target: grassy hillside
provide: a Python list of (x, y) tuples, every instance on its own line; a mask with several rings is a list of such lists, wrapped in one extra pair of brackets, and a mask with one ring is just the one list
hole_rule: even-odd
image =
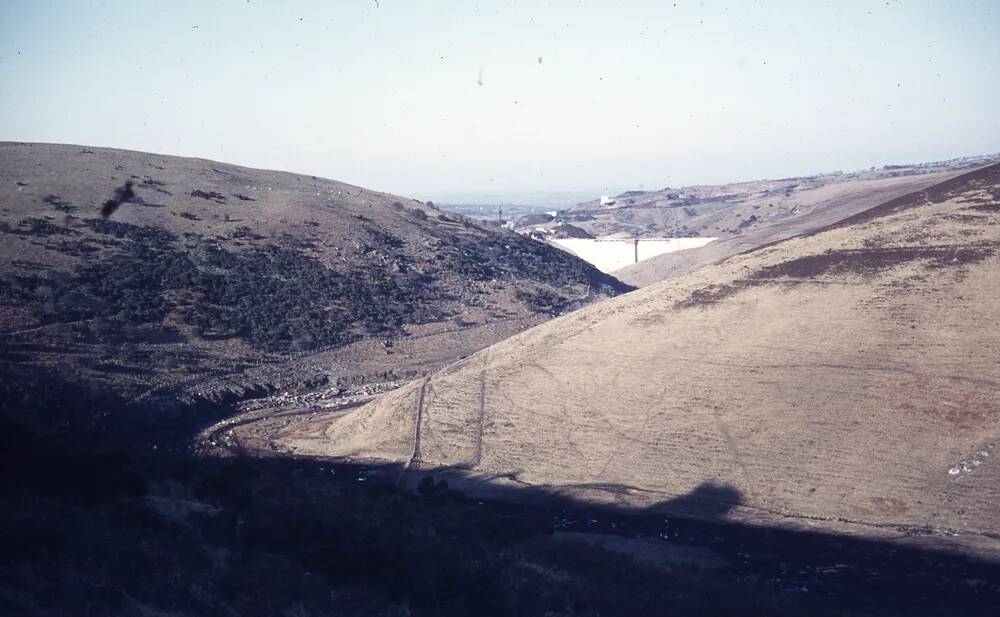
[[(416, 468), (457, 468), (498, 485), (539, 486), (601, 502), (650, 507), (696, 516), (727, 506), (736, 518), (843, 529), (870, 535), (915, 536), (999, 550), (1000, 520), (993, 505), (1000, 499), (1000, 470), (995, 461), (1000, 445), (1000, 330), (1000, 166), (995, 165), (893, 201), (822, 231), (771, 245), (564, 317), (518, 335), (360, 409), (304, 429), (292, 425), (277, 433), (279, 441), (295, 453), (411, 461)], [(675, 499), (709, 482), (730, 488), (678, 503)]]

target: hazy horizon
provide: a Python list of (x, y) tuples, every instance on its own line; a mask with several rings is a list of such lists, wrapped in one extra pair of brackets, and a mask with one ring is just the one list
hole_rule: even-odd
[(242, 0), (208, 6), (195, 2), (13, 2), (0, 6), (0, 140), (76, 143), (208, 158), (244, 165), (320, 175), (386, 192), (444, 201), (526, 202), (531, 195), (584, 200), (604, 192), (782, 177), (992, 153), (1000, 150), (1000, 126), (994, 111), (1000, 90), (1000, 12), (989, 3), (851, 2), (806, 7), (797, 3), (641, 2), (623, 8), (611, 3), (443, 3), (372, 0), (336, 4), (308, 2), (291, 9)]

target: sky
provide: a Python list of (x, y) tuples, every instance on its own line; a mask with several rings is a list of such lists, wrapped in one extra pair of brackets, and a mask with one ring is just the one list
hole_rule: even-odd
[(150, 151), (318, 175), (409, 197), (450, 201), (537, 201), (556, 194), (586, 199), (604, 193), (866, 168), (873, 165), (926, 161), (1000, 151), (1000, 4), (996, 0), (933, 2), (898, 1), (576, 2), (511, 1), (331, 0), (284, 2), (257, 0), (0, 0), (0, 140), (70, 143)]

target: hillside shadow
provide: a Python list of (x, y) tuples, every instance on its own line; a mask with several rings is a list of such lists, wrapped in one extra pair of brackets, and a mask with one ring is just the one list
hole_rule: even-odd
[(724, 520), (732, 510), (743, 503), (743, 494), (735, 486), (710, 481), (702, 483), (687, 493), (660, 503), (649, 509), (684, 516), (691, 516), (707, 520)]
[[(270, 605), (271, 598), (305, 597), (325, 607), (330, 594), (310, 586), (318, 575), (330, 584), (362, 588), (377, 598), (404, 598), (421, 614), (543, 614), (532, 607), (519, 612), (500, 602), (490, 568), (514, 568), (504, 555), (527, 553), (533, 560), (568, 569), (592, 584), (559, 593), (583, 595), (581, 614), (607, 613), (624, 600), (603, 587), (631, 585), (615, 577), (621, 571), (644, 582), (634, 592), (632, 611), (641, 611), (661, 593), (671, 597), (648, 614), (671, 610), (729, 614), (768, 613), (790, 601), (790, 614), (840, 612), (969, 614), (1000, 606), (1000, 564), (919, 530), (902, 531), (892, 540), (780, 525), (747, 524), (730, 518), (745, 499), (737, 487), (710, 481), (646, 508), (586, 502), (557, 488), (503, 484), (462, 476), (459, 469), (404, 472), (400, 465), (365, 465), (277, 456), (201, 458), (185, 450), (152, 448), (149, 434), (161, 424), (129, 416), (109, 394), (80, 391), (54, 380), (43, 393), (20, 390), (21, 399), (12, 398), (9, 383), (0, 404), (5, 430), (0, 435), (0, 533), (11, 567), (0, 566), (0, 613), (15, 596), (9, 585), (52, 590), (38, 580), (68, 580), (94, 570), (123, 591), (113, 594), (98, 585), (70, 585), (52, 596), (68, 606), (93, 606), (95, 614), (126, 613), (133, 595), (164, 602), (175, 610), (211, 613), (202, 605), (188, 605), (191, 585), (212, 570), (209, 546), (218, 547), (252, 564), (230, 572), (217, 593), (248, 594), (244, 614), (277, 614), (285, 605)], [(698, 550), (726, 565), (683, 573), (703, 604), (693, 607), (673, 592), (679, 573), (603, 564), (612, 557), (573, 545), (563, 532), (641, 539), (672, 550)], [(741, 605), (747, 593), (764, 595), (761, 611)], [(733, 604), (718, 590), (734, 584)], [(198, 422), (180, 423), (193, 436)], [(508, 581), (514, 570), (504, 570), (497, 580)], [(617, 487), (593, 487), (613, 494)]]

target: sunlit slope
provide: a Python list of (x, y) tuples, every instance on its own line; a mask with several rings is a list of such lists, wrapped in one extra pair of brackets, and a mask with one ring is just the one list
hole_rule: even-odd
[[(748, 199), (746, 203), (719, 211), (717, 215), (737, 219), (727, 224), (732, 228), (739, 228), (739, 222), (756, 215), (759, 220), (734, 234), (707, 227), (704, 233), (719, 234), (720, 238), (709, 245), (686, 251), (661, 255), (641, 261), (616, 273), (631, 285), (644, 286), (688, 273), (701, 266), (778, 241), (816, 230), (885, 202), (934, 185), (965, 173), (956, 169), (929, 173), (881, 178), (851, 180), (798, 189), (785, 198), (763, 195)], [(771, 201), (778, 201), (779, 211), (772, 214)]]
[[(728, 484), (739, 492), (737, 514), (858, 522), (871, 528), (912, 526), (990, 534), (1000, 531), (1000, 293), (1000, 166), (992, 166), (881, 206), (815, 235), (795, 238), (567, 315), (504, 341), (438, 373), (427, 382), (416, 382), (307, 435), (290, 430), (280, 438), (298, 453), (410, 461), (422, 468), (457, 466), (491, 477), (559, 488), (584, 497), (651, 507), (707, 484)], [(711, 490), (703, 503), (688, 503), (689, 514), (713, 507)], [(413, 444), (419, 407), (419, 439)]]

